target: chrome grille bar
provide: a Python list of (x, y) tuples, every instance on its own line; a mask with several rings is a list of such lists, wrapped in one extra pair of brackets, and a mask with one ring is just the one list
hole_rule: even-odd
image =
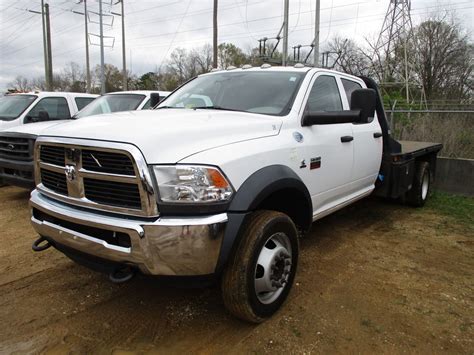
[[(41, 137), (36, 141), (35, 152), (35, 176), (37, 188), (40, 192), (58, 200), (80, 206), (111, 212), (140, 216), (158, 216), (158, 210), (153, 185), (148, 167), (140, 151), (135, 147), (128, 144), (77, 139)], [(55, 173), (64, 176), (67, 183), (67, 193), (62, 185), (55, 188), (50, 180), (42, 182), (43, 172)], [(87, 155), (87, 161), (85, 165), (84, 151)]]

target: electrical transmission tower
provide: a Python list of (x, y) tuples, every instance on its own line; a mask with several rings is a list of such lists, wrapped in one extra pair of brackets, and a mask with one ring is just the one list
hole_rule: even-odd
[(414, 43), (413, 38), (413, 29), (411, 17), (411, 0), (390, 0), (387, 12), (376, 44), (373, 48), (373, 54), (372, 63), (382, 85), (386, 87), (392, 85), (403, 86), (407, 103), (413, 102), (417, 95), (420, 99), (420, 103), (426, 101), (424, 97), (424, 91), (421, 83), (411, 74), (416, 64), (408, 53), (408, 46), (409, 42)]

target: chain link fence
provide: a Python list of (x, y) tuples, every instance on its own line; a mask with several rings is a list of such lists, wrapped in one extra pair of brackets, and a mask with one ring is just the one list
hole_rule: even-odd
[(440, 154), (442, 156), (456, 158), (474, 159), (474, 110), (387, 110), (387, 117), (394, 137), (399, 140), (425, 141), (430, 142), (442, 143), (444, 147)]

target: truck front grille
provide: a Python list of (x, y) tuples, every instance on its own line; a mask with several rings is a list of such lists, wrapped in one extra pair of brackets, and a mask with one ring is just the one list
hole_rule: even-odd
[[(152, 185), (147, 178), (148, 170), (143, 158), (136, 155), (140, 152), (134, 147), (130, 148), (134, 154), (126, 150), (103, 147), (52, 143), (39, 141), (36, 148), (37, 155), (36, 164), (38, 190), (64, 201), (82, 206), (129, 214), (150, 216), (157, 215), (157, 208)], [(110, 143), (111, 146), (121, 145), (117, 143)], [(137, 159), (140, 164), (140, 169), (137, 165)]]
[(66, 176), (63, 174), (43, 169), (41, 171), (41, 179), (44, 186), (51, 190), (55, 192), (63, 195), (67, 195), (68, 193), (67, 183)]
[(137, 184), (132, 184), (110, 181), (99, 180), (84, 178), (84, 183), (85, 197), (90, 200), (98, 203), (128, 208), (141, 209), (141, 202), (139, 190)]
[(83, 168), (92, 171), (102, 172), (125, 175), (134, 176), (135, 174), (133, 163), (129, 157), (123, 154), (112, 153), (108, 152), (101, 152), (89, 150), (82, 150), (82, 164)]
[(7, 135), (2, 135), (0, 138), (0, 158), (11, 160), (29, 161), (33, 160), (33, 153), (34, 138), (29, 138), (15, 137)]
[(40, 157), (41, 161), (47, 163), (56, 165), (60, 166), (64, 166), (65, 164), (65, 148), (63, 147), (51, 146), (41, 146), (40, 151)]

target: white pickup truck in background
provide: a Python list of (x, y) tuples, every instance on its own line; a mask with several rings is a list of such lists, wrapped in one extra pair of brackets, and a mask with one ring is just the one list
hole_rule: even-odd
[(79, 111), (95, 99), (99, 95), (81, 93), (59, 92), (32, 92), (30, 93), (20, 93), (8, 94), (0, 98), (0, 131), (12, 127), (47, 119), (52, 120), (62, 120), (69, 119)]
[[(53, 105), (39, 101), (26, 115), (28, 124), (7, 128), (0, 132), (0, 183), (31, 189), (34, 188), (33, 165), (33, 147), (37, 136), (53, 126), (70, 122), (71, 120), (100, 114), (126, 111), (151, 109), (170, 93), (166, 91), (127, 91), (109, 93), (99, 97), (95, 94), (91, 97), (66, 93), (65, 95), (70, 97), (69, 103), (75, 102), (78, 108), (83, 108), (78, 112), (72, 110), (75, 108), (70, 108), (70, 112), (75, 112), (72, 116), (68, 115), (59, 117), (55, 114)], [(40, 112), (38, 107), (43, 107), (47, 113)], [(3, 104), (0, 100), (0, 112)], [(55, 102), (60, 101), (56, 96)]]
[(302, 67), (263, 67), (219, 71), (199, 76), (176, 90), (154, 110), (105, 115), (99, 120), (88, 118), (53, 127), (38, 138), (35, 147), (36, 190), (31, 194), (32, 224), (40, 236), (33, 244), (33, 250), (41, 251), (53, 246), (77, 262), (108, 273), (112, 282), (128, 281), (137, 270), (150, 275), (207, 277), (220, 281), (225, 306), (236, 316), (252, 322), (261, 322), (279, 309), (290, 291), (295, 277), (299, 256), (298, 236), (307, 232), (314, 221), (340, 209), (372, 193), (391, 198), (404, 198), (413, 205), (420, 206), (426, 201), (441, 145), (428, 143), (400, 143), (392, 139), (376, 84), (371, 80), (328, 70)]

